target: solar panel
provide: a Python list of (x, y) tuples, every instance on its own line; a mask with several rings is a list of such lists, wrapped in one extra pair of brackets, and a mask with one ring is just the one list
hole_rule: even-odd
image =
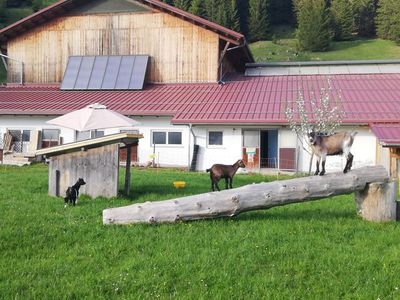
[(108, 90), (115, 89), (118, 73), (120, 68), (121, 60), (121, 56), (110, 56), (108, 60), (108, 61), (103, 82), (101, 90), (102, 89), (106, 89)]
[(74, 89), (75, 84), (78, 74), (82, 58), (83, 57), (79, 57), (75, 56), (74, 57), (70, 57), (68, 62), (61, 87), (62, 90)]
[(82, 59), (74, 89), (87, 89), (90, 78), (92, 71), (95, 57), (93, 56), (86, 56), (88, 57), (83, 57)]
[(119, 71), (117, 80), (116, 89), (129, 89), (129, 85), (131, 76), (132, 74), (133, 68), (135, 61), (135, 57), (129, 56), (124, 56), (123, 58), (122, 56), (121, 66)]
[(130, 82), (129, 87), (129, 89), (143, 89), (144, 82), (148, 61), (149, 56), (137, 56), (135, 60), (135, 64), (134, 64)]
[(106, 68), (108, 60), (108, 56), (96, 56), (95, 59), (93, 68), (88, 87), (88, 89), (92, 90), (101, 89)]
[(70, 56), (64, 75), (64, 78), (60, 88), (63, 90), (134, 90), (143, 89), (149, 56), (145, 55), (129, 55), (121, 56), (116, 55), (112, 56)]

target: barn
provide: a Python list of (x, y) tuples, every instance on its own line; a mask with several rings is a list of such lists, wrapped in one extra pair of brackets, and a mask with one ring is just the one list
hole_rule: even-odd
[[(232, 163), (240, 158), (244, 159), (249, 170), (274, 171), (308, 171), (309, 156), (300, 146), (285, 117), (285, 109), (293, 105), (300, 91), (306, 98), (317, 94), (330, 83), (330, 92), (333, 97), (340, 95), (345, 113), (344, 128), (359, 131), (353, 147), (354, 167), (382, 163), (397, 177), (400, 137), (400, 61), (300, 63), (272, 63), (256, 64), (243, 35), (156, 0), (62, 0), (0, 31), (0, 46), (8, 73), (8, 83), (0, 88), (0, 137), (9, 137), (2, 140), (3, 163), (22, 163), (40, 148), (121, 132), (142, 133), (144, 137), (133, 154), (133, 159), (142, 165), (153, 159), (161, 166), (192, 167), (197, 170), (204, 170), (214, 163)], [(79, 132), (46, 124), (47, 120), (96, 102), (103, 104), (140, 122), (136, 128), (111, 129), (95, 132)], [(344, 167), (344, 162), (339, 156), (327, 161), (327, 169), (336, 170)]]

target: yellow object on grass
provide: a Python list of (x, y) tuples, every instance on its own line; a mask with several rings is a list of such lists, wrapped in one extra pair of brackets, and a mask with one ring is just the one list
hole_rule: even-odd
[(173, 184), (175, 187), (176, 188), (181, 188), (185, 187), (186, 183), (187, 182), (181, 181), (174, 181)]

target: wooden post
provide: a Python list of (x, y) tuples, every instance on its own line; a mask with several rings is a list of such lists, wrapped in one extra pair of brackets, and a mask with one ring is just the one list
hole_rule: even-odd
[(378, 222), (396, 220), (396, 208), (398, 184), (398, 180), (394, 180), (388, 183), (384, 182), (378, 183), (368, 183), (364, 189), (355, 193), (355, 199), (357, 206), (357, 212), (362, 218), (370, 221), (374, 221)]
[(103, 211), (103, 224), (155, 223), (172, 222), (234, 216), (242, 212), (260, 209), (267, 209), (272, 207), (313, 200), (364, 190), (369, 183), (380, 182), (386, 183), (389, 179), (387, 170), (382, 166), (356, 168), (345, 174), (341, 172), (328, 174), (324, 176), (312, 176), (287, 180), (247, 185), (239, 188), (207, 193), (163, 201), (139, 203), (123, 207), (107, 209)]
[(132, 146), (131, 144), (127, 144), (126, 146), (127, 150), (126, 164), (125, 179), (125, 195), (129, 195), (130, 188), (131, 170), (131, 158)]

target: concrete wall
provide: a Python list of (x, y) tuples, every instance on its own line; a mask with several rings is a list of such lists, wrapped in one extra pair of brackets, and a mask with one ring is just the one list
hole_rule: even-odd
[(115, 197), (118, 193), (118, 176), (119, 172), (118, 145), (114, 144), (96, 148), (55, 156), (50, 158), (49, 171), (49, 184), (48, 189), (49, 195), (64, 197), (68, 187), (74, 185), (79, 178), (83, 178), (86, 184), (80, 188), (80, 193), (89, 195), (93, 197), (101, 196), (106, 197)]

